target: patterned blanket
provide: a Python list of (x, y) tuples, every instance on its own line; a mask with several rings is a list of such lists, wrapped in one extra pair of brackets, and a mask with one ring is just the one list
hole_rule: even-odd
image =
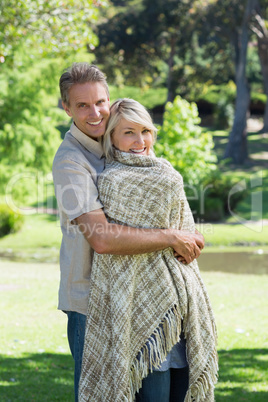
[[(189, 368), (189, 386), (185, 402), (214, 401), (214, 386), (217, 380), (218, 362), (216, 347), (216, 327), (208, 295), (200, 275), (196, 259), (188, 265), (178, 262), (174, 257), (171, 247), (162, 251), (131, 256), (101, 255), (95, 253), (93, 261), (83, 360), (79, 394), (79, 401), (105, 402), (134, 401), (136, 392), (141, 388), (142, 381), (154, 367), (159, 367), (172, 347), (180, 340), (180, 334), (183, 329), (186, 340), (186, 349)], [(108, 161), (106, 168), (98, 181), (100, 199), (104, 206), (105, 213), (109, 221), (138, 228), (174, 228), (195, 232), (194, 221), (184, 192), (182, 176), (165, 160), (154, 156), (138, 156), (114, 150), (113, 160)]]

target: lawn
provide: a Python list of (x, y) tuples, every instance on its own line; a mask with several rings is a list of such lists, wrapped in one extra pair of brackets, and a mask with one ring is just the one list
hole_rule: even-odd
[[(56, 309), (59, 274), (58, 264), (36, 263), (20, 263), (1, 260), (0, 305), (1, 310), (0, 337), (0, 351), (1, 355), (0, 374), (0, 387), (1, 401), (30, 401), (35, 402), (72, 401), (73, 368), (66, 337), (66, 316)], [(268, 325), (267, 306), (268, 276), (227, 274), (220, 272), (202, 272), (213, 306), (218, 328), (219, 341), (218, 346), (220, 370), (218, 383), (216, 389), (216, 401), (234, 401), (263, 402), (267, 400), (268, 394), (268, 340), (267, 329)]]
[(59, 280), (59, 271), (58, 266), (48, 264), (12, 263), (1, 260), (1, 282), (0, 286), (1, 296), (1, 316), (0, 341), (1, 364), (0, 387), (1, 401), (72, 401), (72, 380), (73, 374), (72, 359), (69, 354), (66, 333), (66, 319), (64, 313), (57, 310), (57, 291)]

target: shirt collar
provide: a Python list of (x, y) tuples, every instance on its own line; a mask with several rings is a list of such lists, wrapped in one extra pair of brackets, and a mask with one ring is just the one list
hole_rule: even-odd
[(89, 151), (94, 154), (98, 157), (101, 158), (104, 154), (103, 150), (102, 143), (99, 139), (96, 141), (91, 138), (85, 134), (80, 130), (77, 127), (74, 123), (72, 123), (70, 129), (71, 134)]

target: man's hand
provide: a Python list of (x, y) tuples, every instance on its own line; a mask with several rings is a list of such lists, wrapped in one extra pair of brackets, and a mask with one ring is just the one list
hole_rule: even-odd
[(91, 246), (97, 253), (102, 254), (129, 255), (139, 254), (157, 251), (172, 247), (178, 257), (182, 259), (181, 261), (188, 264), (198, 257), (204, 245), (204, 238), (199, 232), (193, 233), (172, 229), (140, 229), (112, 223), (108, 223), (106, 218), (102, 209), (83, 214), (73, 222), (78, 225), (80, 230), (83, 234)]
[(174, 256), (181, 262), (185, 264), (189, 264), (191, 262), (195, 259), (198, 258), (201, 253), (201, 250), (204, 248), (205, 242), (203, 235), (196, 230), (195, 234), (189, 232), (183, 231), (178, 231), (177, 236), (177, 243), (173, 245), (174, 251)]

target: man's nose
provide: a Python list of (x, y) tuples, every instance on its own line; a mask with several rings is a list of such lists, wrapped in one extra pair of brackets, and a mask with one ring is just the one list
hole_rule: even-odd
[(98, 106), (94, 105), (90, 108), (90, 117), (95, 118), (95, 117), (99, 117), (100, 116), (100, 112)]

